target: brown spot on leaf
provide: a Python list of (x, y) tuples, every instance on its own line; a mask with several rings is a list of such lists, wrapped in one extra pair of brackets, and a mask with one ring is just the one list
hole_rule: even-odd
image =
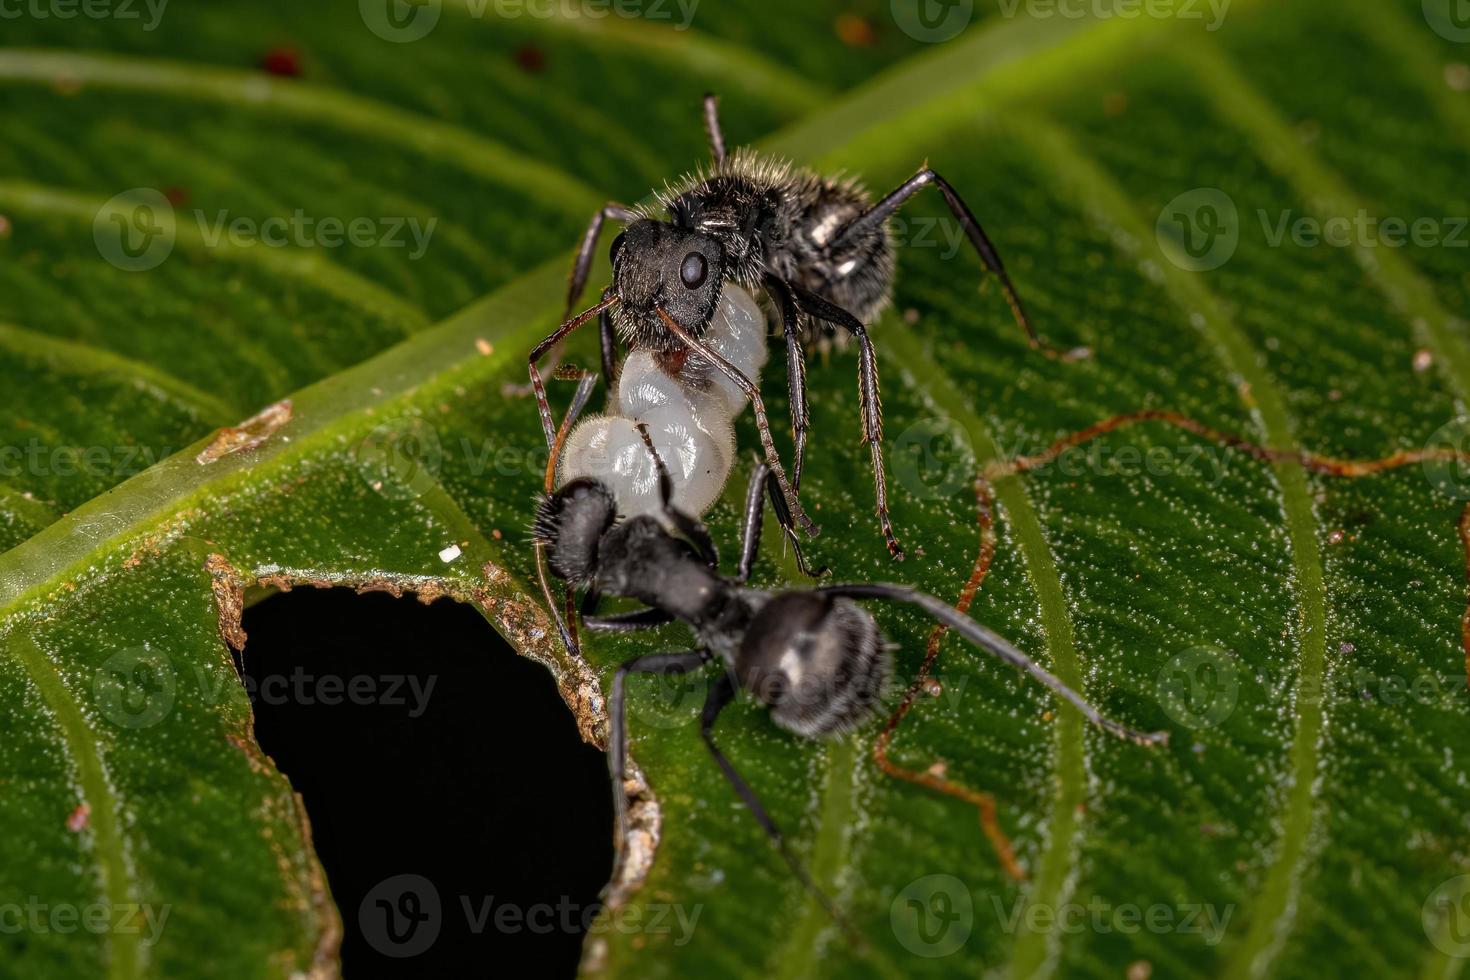
[(878, 34), (871, 21), (864, 17), (848, 13), (838, 15), (834, 23), (835, 33), (844, 45), (853, 48), (869, 48), (878, 42)]
[(227, 455), (256, 448), (262, 444), (291, 419), (293, 414), (293, 405), (290, 399), (285, 399), (268, 406), (236, 426), (222, 428), (205, 448), (196, 455), (196, 462), (202, 465), (210, 464)]
[(206, 557), (205, 567), (211, 576), (211, 586), (216, 602), (218, 613), (218, 626), (220, 635), (227, 645), (237, 652), (243, 651), (247, 638), (241, 623), (244, 601), (245, 582), (224, 556), (217, 553), (212, 553)]

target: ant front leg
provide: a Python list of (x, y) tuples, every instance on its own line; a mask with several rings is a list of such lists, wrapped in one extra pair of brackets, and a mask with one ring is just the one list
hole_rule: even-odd
[(779, 487), (766, 466), (756, 462), (748, 486), (745, 506), (742, 539), (742, 551), (736, 581), (743, 584), (748, 581), (758, 554), (763, 521), (764, 499), (768, 496), (783, 533), (792, 547), (801, 574), (817, 579), (830, 571), (824, 566), (814, 571), (808, 566)]
[(855, 337), (859, 348), (860, 380), (860, 395), (863, 429), (863, 440), (870, 448), (874, 478), (877, 514), (887, 547), (894, 559), (903, 561), (904, 553), (894, 533), (888, 507), (885, 465), (883, 455), (883, 433), (881, 401), (875, 351), (865, 326), (852, 314), (812, 292), (792, 286), (798, 303), (804, 313), (846, 329)]
[(805, 362), (801, 339), (797, 306), (790, 286), (777, 276), (767, 275), (767, 287), (774, 294), (781, 313), (787, 356), (787, 374), (790, 409), (792, 419), (794, 451), (791, 484), (794, 489), (799, 490), (804, 460), (806, 441), (810, 420), (807, 398)]
[(629, 673), (682, 674), (698, 668), (709, 660), (710, 655), (701, 649), (681, 652), (658, 653), (640, 656), (621, 665), (615, 673), (608, 702), (609, 717), (608, 764), (613, 786), (615, 817), (615, 848), (617, 865), (610, 880), (617, 881), (624, 853), (624, 842), (628, 833), (628, 799), (624, 784), (627, 760), (627, 737), (625, 711), (625, 678)]
[(734, 364), (685, 329), (661, 306), (655, 306), (656, 310), (669, 332), (686, 347), (713, 365), (739, 388), (750, 402), (766, 462), (794, 519), (811, 536), (816, 536), (820, 530), (802, 508), (795, 490), (788, 481), (772, 436), (768, 417), (758, 387)]
[[(613, 397), (613, 387), (617, 373), (617, 338), (609, 306), (599, 316), (599, 329), (601, 353), (601, 361), (604, 383), (608, 386), (609, 398)], [(613, 296), (613, 290), (610, 285), (603, 291), (602, 298), (605, 303)]]
[(583, 624), (591, 632), (607, 632), (614, 633), (632, 632), (656, 628), (673, 621), (675, 616), (660, 609), (650, 607), (629, 612), (602, 617), (593, 616), (584, 611)]
[(569, 276), (564, 319), (569, 318), (583, 292), (598, 242), (605, 223), (609, 220), (628, 222), (636, 220), (637, 216), (633, 210), (617, 202), (608, 202), (592, 217), (580, 244)]
[(617, 296), (606, 296), (600, 303), (565, 320), (560, 326), (533, 348), (528, 357), (530, 378), (548, 448), (555, 450), (557, 429), (550, 408), (541, 374), (537, 366), (542, 357), (555, 348), (570, 334), (589, 320), (605, 312), (617, 303)]

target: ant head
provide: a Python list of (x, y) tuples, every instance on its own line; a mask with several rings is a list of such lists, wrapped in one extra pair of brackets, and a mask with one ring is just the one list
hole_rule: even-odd
[(867, 718), (882, 696), (890, 667), (886, 645), (871, 616), (854, 603), (808, 591), (780, 592), (761, 607), (750, 623), (734, 662), (735, 675), (747, 692), (771, 709), (773, 719), (782, 727), (806, 738), (849, 730)]
[(716, 312), (725, 275), (725, 254), (723, 246), (716, 240), (698, 232), (661, 221), (641, 219), (630, 224), (612, 243), (610, 255), (613, 268), (613, 287), (620, 301), (614, 318), (625, 338), (633, 345), (661, 351), (676, 346), (656, 309), (660, 307), (696, 338), (702, 335)]
[(572, 481), (542, 500), (538, 508), (533, 527), (535, 537), (546, 542), (548, 564), (554, 576), (584, 588), (596, 574), (600, 540), (617, 519), (616, 502), (610, 489), (599, 481), (583, 478)]

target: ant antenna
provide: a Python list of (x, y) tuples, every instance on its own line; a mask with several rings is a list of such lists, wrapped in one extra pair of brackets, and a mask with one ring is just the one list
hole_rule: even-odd
[(952, 628), (981, 648), (1033, 677), (1077, 708), (1092, 724), (1117, 737), (1143, 745), (1166, 745), (1170, 734), (1166, 730), (1147, 733), (1129, 728), (1104, 716), (1077, 692), (1031, 659), (1003, 637), (934, 597), (905, 586), (886, 584), (845, 584), (816, 588), (815, 593), (855, 599), (881, 599), (911, 603)]
[(528, 358), (529, 373), (544, 434), (549, 447), (555, 441), (555, 427), (541, 374), (536, 365), (549, 351), (555, 348), (570, 334), (587, 322), (597, 317), (619, 303), (617, 295), (605, 296), (599, 303), (569, 318), (533, 348)]
[[(536, 570), (539, 584), (547, 606), (569, 655), (576, 658), (581, 658), (580, 645), (575, 631), (574, 618), (564, 614), (552, 591), (545, 556), (547, 541), (538, 538), (534, 544)], [(580, 372), (580, 380), (568, 411), (551, 443), (545, 477), (545, 492), (549, 497), (553, 491), (556, 470), (562, 448), (576, 419), (585, 407), (598, 377), (592, 372)], [(570, 588), (564, 585), (564, 602), (569, 609), (571, 601)]]
[(576, 378), (579, 383), (568, 410), (555, 435), (549, 444), (549, 453), (544, 478), (544, 490), (549, 495), (553, 492), (556, 470), (563, 447), (574, 423), (586, 406), (597, 380), (597, 375), (593, 372), (577, 370), (567, 379)]

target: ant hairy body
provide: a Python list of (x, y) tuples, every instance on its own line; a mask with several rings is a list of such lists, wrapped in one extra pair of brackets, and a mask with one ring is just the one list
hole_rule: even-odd
[[(689, 177), (659, 196), (656, 210), (608, 204), (592, 217), (570, 273), (565, 321), (529, 353), (529, 374), (548, 444), (556, 437), (554, 423), (537, 363), (576, 329), (596, 317), (600, 324), (603, 374), (610, 387), (616, 372), (616, 341), (670, 364), (697, 353), (751, 399), (765, 462), (789, 512), (809, 535), (818, 530), (797, 499), (810, 420), (806, 397), (803, 343), (819, 330), (843, 329), (855, 339), (859, 349), (862, 437), (872, 453), (877, 514), (890, 554), (904, 557), (889, 516), (882, 444), (882, 418), (876, 357), (866, 326), (890, 303), (895, 260), (888, 221), (909, 198), (927, 185), (937, 187), (988, 271), (998, 278), (1007, 301), (1032, 346), (1052, 356), (1082, 356), (1082, 350), (1057, 355), (1036, 336), (999, 256), (970, 209), (948, 183), (927, 165), (875, 204), (855, 181), (822, 176), (743, 149), (727, 155), (714, 95), (707, 95), (703, 104), (714, 166)], [(704, 338), (718, 310), (722, 291), (732, 285), (765, 297), (780, 318), (786, 345), (788, 384), (794, 436), (793, 466), (788, 480), (773, 441), (765, 409), (753, 380), (711, 348)], [(571, 315), (584, 289), (602, 228), (609, 219), (627, 223), (611, 246), (612, 280), (595, 306)]]
[[(619, 863), (627, 830), (625, 680), (630, 673), (683, 674), (719, 660), (725, 670), (710, 691), (701, 715), (701, 736), (723, 774), (806, 889), (840, 923), (836, 907), (812, 881), (754, 792), (713, 740), (717, 716), (743, 690), (769, 709), (776, 724), (804, 739), (842, 734), (866, 720), (882, 697), (891, 668), (890, 648), (872, 617), (856, 600), (878, 599), (912, 604), (982, 649), (1038, 680), (1108, 733), (1145, 745), (1166, 743), (1167, 732), (1141, 733), (1104, 717), (1079, 694), (997, 634), (938, 599), (903, 585), (854, 583), (774, 592), (747, 585), (758, 551), (768, 470), (756, 464), (747, 492), (740, 559), (736, 576), (721, 575), (717, 550), (704, 524), (671, 504), (672, 481), (643, 426), (638, 428), (658, 477), (660, 510), (619, 520), (619, 502), (612, 486), (595, 477), (578, 477), (542, 499), (532, 530), (555, 576), (586, 592), (591, 603), (604, 595), (641, 600), (647, 607), (621, 615), (583, 618), (593, 632), (622, 632), (646, 629), (677, 620), (693, 630), (697, 646), (687, 651), (644, 654), (624, 663), (616, 670), (609, 698), (609, 765), (613, 786)], [(565, 434), (596, 378), (586, 376), (560, 433)]]

